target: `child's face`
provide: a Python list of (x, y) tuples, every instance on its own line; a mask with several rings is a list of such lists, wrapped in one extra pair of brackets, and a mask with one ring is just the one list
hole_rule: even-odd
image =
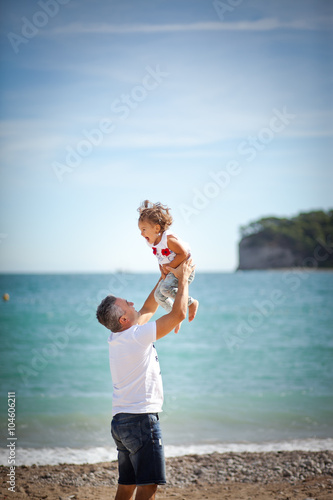
[(142, 220), (144, 221), (139, 221), (138, 225), (141, 232), (141, 234), (151, 245), (157, 244), (159, 237), (160, 229), (160, 225), (155, 225), (149, 222), (150, 221)]

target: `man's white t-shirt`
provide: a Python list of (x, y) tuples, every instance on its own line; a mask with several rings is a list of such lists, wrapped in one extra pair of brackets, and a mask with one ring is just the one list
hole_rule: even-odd
[(162, 380), (159, 362), (156, 350), (154, 344), (156, 340), (156, 322), (150, 322), (143, 325), (135, 325), (124, 331), (116, 333), (111, 332), (108, 339), (109, 347), (109, 357), (111, 374), (113, 385), (113, 393), (112, 414), (113, 416), (119, 413), (156, 413), (162, 411), (163, 397), (163, 391)]

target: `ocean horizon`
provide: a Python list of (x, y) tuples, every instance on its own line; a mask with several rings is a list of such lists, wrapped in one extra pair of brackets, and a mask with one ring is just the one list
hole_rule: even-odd
[[(333, 313), (332, 309), (333, 283), (331, 270), (317, 272), (295, 269), (276, 271), (250, 271), (197, 273), (189, 293), (200, 301), (199, 313), (193, 322), (184, 321), (178, 336), (173, 333), (156, 342), (162, 373), (165, 396), (161, 420), (166, 456), (230, 451), (272, 451), (289, 449), (312, 450), (333, 449)], [(15, 396), (16, 465), (77, 463), (116, 460), (116, 451), (110, 433), (112, 405), (112, 384), (108, 359), (107, 330), (98, 323), (95, 317), (96, 308), (104, 296), (111, 293), (133, 301), (138, 310), (159, 278), (156, 273), (117, 273), (0, 274), (1, 294), (9, 293), (9, 301), (1, 300), (0, 313), (2, 353), (1, 374), (1, 431), (0, 464), (7, 465), (9, 432), (8, 419), (8, 392)], [(156, 318), (165, 312), (159, 308)]]

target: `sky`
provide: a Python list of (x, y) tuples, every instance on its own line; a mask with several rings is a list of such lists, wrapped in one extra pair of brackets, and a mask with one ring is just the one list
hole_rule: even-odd
[(1, 67), (0, 272), (158, 272), (157, 261), (141, 236), (137, 224), (139, 205), (146, 199), (164, 204), (171, 208), (174, 232), (190, 244), (197, 272), (232, 272), (237, 268), (240, 227), (265, 216), (292, 217), (303, 211), (332, 209), (332, 166), (333, 2), (321, 0), (74, 0), (2, 0), (1, 5)]

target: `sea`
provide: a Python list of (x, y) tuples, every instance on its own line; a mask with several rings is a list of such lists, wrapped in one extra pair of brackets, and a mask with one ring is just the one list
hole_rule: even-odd
[[(228, 273), (197, 273), (189, 291), (200, 303), (196, 318), (191, 323), (184, 321), (178, 334), (172, 333), (156, 342), (164, 386), (164, 407), (160, 416), (166, 456), (232, 451), (313, 450), (333, 450), (333, 272), (291, 269), (280, 271), (240, 271)], [(14, 457), (16, 465), (71, 463), (92, 463), (117, 459), (116, 450), (110, 434), (112, 403), (112, 384), (108, 356), (107, 330), (96, 321), (96, 307), (109, 292), (133, 302), (138, 310), (158, 280), (158, 275), (119, 272), (112, 274), (1, 274), (0, 279), (1, 385), (1, 423), (0, 464), (7, 465), (9, 456)], [(159, 318), (164, 312), (160, 307), (154, 317)]]

